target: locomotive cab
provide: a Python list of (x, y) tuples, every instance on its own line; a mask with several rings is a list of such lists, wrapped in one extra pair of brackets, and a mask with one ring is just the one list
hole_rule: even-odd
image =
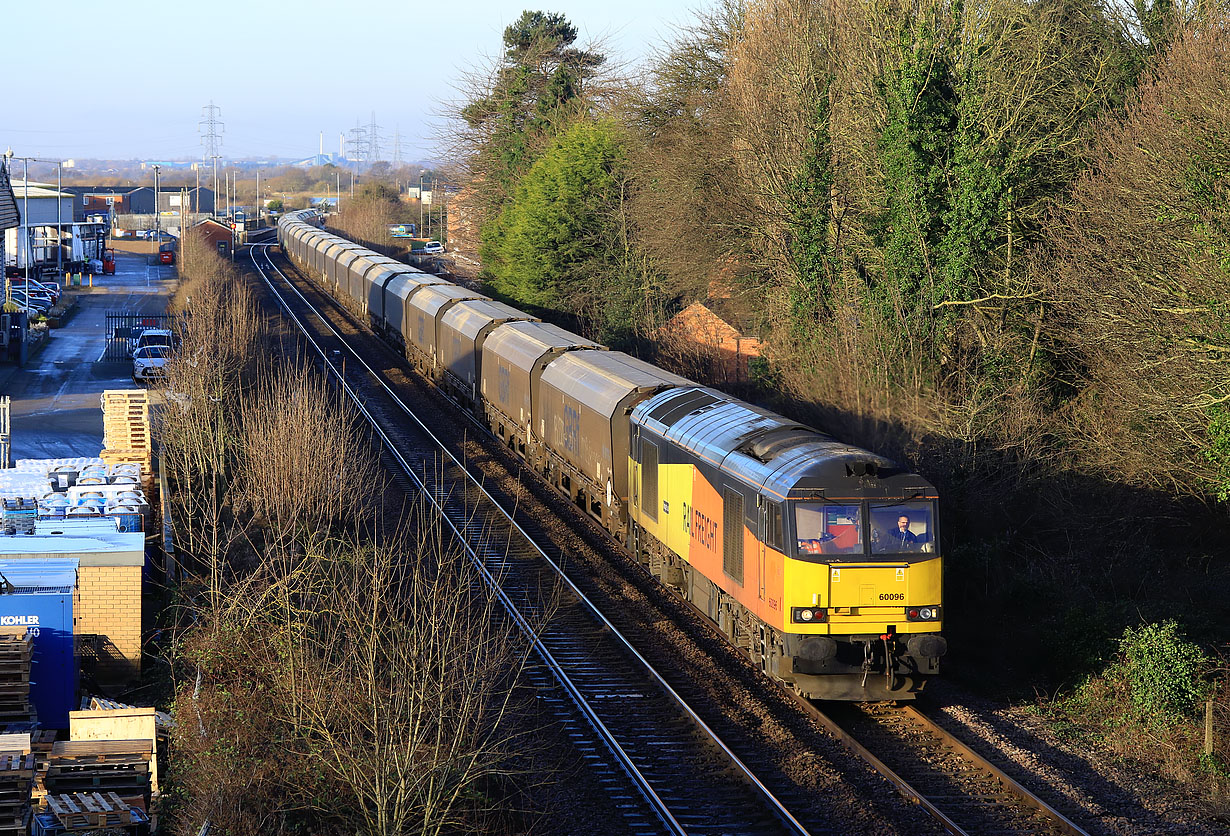
[(946, 641), (940, 636), (942, 587), (935, 500), (917, 497), (833, 500), (813, 498), (788, 502), (794, 549), (785, 562), (786, 618), (781, 659), (776, 674), (809, 695), (827, 699), (906, 698), (922, 688), (946, 651)]

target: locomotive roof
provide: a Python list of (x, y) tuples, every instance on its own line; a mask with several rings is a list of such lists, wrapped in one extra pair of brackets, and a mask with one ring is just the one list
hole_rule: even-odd
[(663, 391), (640, 403), (633, 413), (632, 420), (735, 477), (780, 498), (808, 498), (893, 497), (920, 493), (934, 497), (935, 491), (923, 478), (904, 470), (890, 459), (835, 439), (816, 430), (713, 389), (694, 386)]

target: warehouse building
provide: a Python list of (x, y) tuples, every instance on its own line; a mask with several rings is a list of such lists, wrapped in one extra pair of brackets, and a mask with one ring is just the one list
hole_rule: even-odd
[(66, 242), (72, 236), (73, 216), (72, 196), (48, 184), (13, 180), (12, 186), (21, 220), (20, 226), (5, 232), (6, 265), (24, 268), (28, 265), (53, 264), (57, 262), (56, 241)]
[(42, 560), (76, 562), (76, 578), (72, 590), (72, 631), (80, 651), (83, 668), (101, 683), (116, 684), (131, 680), (139, 673), (141, 664), (141, 599), (145, 536), (142, 532), (119, 532), (111, 519), (75, 520), (68, 526), (62, 521), (39, 521), (32, 535), (0, 536), (0, 564)]

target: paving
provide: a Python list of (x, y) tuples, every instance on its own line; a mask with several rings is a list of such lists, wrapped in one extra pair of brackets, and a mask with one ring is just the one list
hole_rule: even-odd
[(149, 255), (117, 251), (115, 276), (94, 276), (94, 287), (77, 292), (78, 306), (62, 328), (51, 330), (49, 338), (20, 369), (13, 364), (0, 365), (0, 393), (12, 396), (12, 444), (14, 458), (61, 458), (98, 455), (103, 445), (103, 427), (100, 397), (102, 390), (134, 387), (131, 362), (102, 361), (106, 340), (106, 313), (164, 313), (177, 278), (175, 267), (149, 263)]

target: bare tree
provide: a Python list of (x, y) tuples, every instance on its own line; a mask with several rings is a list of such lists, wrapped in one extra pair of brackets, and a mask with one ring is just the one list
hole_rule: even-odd
[(1160, 487), (1175, 494), (1202, 494), (1230, 480), (1230, 474), (1218, 472), (1213, 437), (1215, 417), (1230, 404), (1230, 348), (1227, 344), (1225, 301), (1230, 295), (1225, 253), (1230, 244), (1224, 172), (1230, 169), (1230, 152), (1224, 115), (1230, 104), (1225, 78), (1230, 69), (1226, 26), (1216, 25), (1180, 34), (1151, 79), (1142, 86), (1124, 121), (1102, 124), (1090, 173), (1077, 185), (1071, 205), (1053, 230), (1056, 253), (1054, 295), (1060, 299), (1072, 365), (1082, 392), (1067, 412), (1084, 458), (1134, 483)]

